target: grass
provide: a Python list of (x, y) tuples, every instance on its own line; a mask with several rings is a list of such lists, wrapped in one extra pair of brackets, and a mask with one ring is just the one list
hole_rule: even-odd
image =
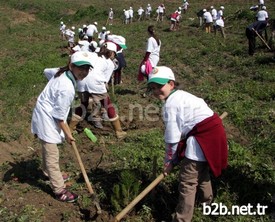
[[(129, 96), (125, 91), (137, 93), (138, 87), (136, 81), (138, 66), (143, 57), (147, 37), (146, 30), (148, 25), (154, 24), (162, 43), (160, 65), (171, 66), (185, 90), (204, 98), (214, 110), (220, 113), (226, 110), (229, 114), (225, 121), (226, 128), (232, 126), (229, 142), (229, 167), (221, 178), (213, 180), (216, 202), (221, 202), (229, 206), (236, 204), (258, 203), (267, 204), (272, 208), (271, 197), (275, 194), (274, 155), (274, 127), (275, 63), (271, 61), (272, 53), (268, 53), (257, 38), (257, 52), (254, 57), (247, 56), (247, 44), (244, 32), (247, 25), (253, 22), (254, 16), (248, 9), (251, 5), (251, 1), (224, 1), (225, 8), (227, 40), (218, 35), (208, 35), (198, 28), (195, 12), (199, 9), (214, 4), (217, 8), (221, 2), (215, 1), (206, 2), (201, 0), (191, 3), (190, 11), (185, 15), (179, 32), (168, 32), (169, 22), (158, 23), (152, 21), (135, 22), (127, 27), (121, 23), (122, 11), (124, 7), (132, 6), (136, 9), (140, 4), (147, 5), (145, 1), (127, 1), (121, 0), (118, 6), (115, 0), (103, 1), (85, 1), (77, 2), (70, 0), (66, 1), (66, 8), (64, 8), (64, 0), (52, 1), (44, 1), (28, 0), (20, 2), (14, 0), (6, 1), (1, 0), (0, 17), (0, 37), (3, 45), (0, 55), (0, 114), (0, 142), (13, 142), (23, 135), (30, 137), (29, 126), (34, 101), (44, 87), (47, 81), (42, 72), (44, 68), (61, 66), (67, 62), (67, 57), (60, 56), (66, 43), (58, 39), (58, 27), (61, 20), (66, 24), (78, 27), (96, 21), (101, 25), (105, 25), (108, 8), (112, 6), (115, 10), (115, 25), (110, 28), (112, 32), (126, 37), (128, 48), (125, 52), (127, 67), (124, 72), (125, 78), (132, 80), (129, 85), (117, 87), (114, 99), (120, 111), (129, 105), (126, 101), (144, 106), (150, 103), (160, 106), (155, 100), (145, 101), (133, 96)], [(135, 171), (138, 179), (142, 181), (140, 191), (147, 186), (152, 177), (152, 168), (156, 166), (156, 173), (161, 172), (164, 151), (162, 134), (163, 128), (156, 128), (154, 122), (147, 128), (129, 130), (129, 135), (123, 143), (109, 143), (109, 147), (114, 168), (106, 170), (117, 180), (122, 173), (130, 170)], [(158, 197), (159, 206), (155, 206), (150, 198), (145, 198), (137, 208), (134, 221), (151, 221), (159, 219), (156, 213), (164, 205), (168, 203), (167, 214), (173, 212), (176, 200), (177, 170), (158, 187), (164, 196)], [(267, 216), (242, 216), (206, 217), (202, 215), (201, 209), (197, 207), (193, 221), (269, 221), (270, 209)], [(8, 220), (26, 221), (32, 220), (34, 213), (38, 218), (43, 216), (43, 212), (29, 204), (15, 216), (11, 209), (1, 208), (0, 215)], [(108, 202), (113, 187), (98, 186), (101, 199)], [(274, 2), (266, 1), (270, 16), (274, 18), (275, 11)], [(169, 12), (178, 7), (178, 1), (165, 2)], [(81, 202), (84, 207), (89, 206), (89, 199), (85, 196)], [(72, 214), (64, 212), (63, 219), (68, 221)], [(8, 165), (3, 164), (0, 172), (5, 172)], [(113, 138), (107, 136), (106, 141)], [(170, 217), (163, 214), (164, 219)], [(69, 164), (68, 168), (75, 168)]]

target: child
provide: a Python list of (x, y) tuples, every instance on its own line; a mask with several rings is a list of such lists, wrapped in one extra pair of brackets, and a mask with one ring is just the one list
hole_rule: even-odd
[(38, 98), (32, 116), (31, 130), (33, 134), (39, 138), (42, 146), (42, 169), (45, 175), (48, 176), (54, 193), (57, 199), (64, 202), (73, 202), (78, 199), (78, 195), (65, 189), (64, 181), (59, 166), (59, 151), (57, 145), (63, 142), (65, 136), (67, 142), (70, 143), (75, 140), (72, 135), (68, 126), (65, 122), (69, 113), (70, 107), (75, 95), (75, 90), (76, 80), (82, 80), (87, 76), (91, 66), (90, 58), (86, 52), (76, 52), (71, 57), (68, 65), (59, 69), (54, 76), (50, 80)]
[[(107, 112), (108, 117), (112, 124), (117, 138), (122, 139), (126, 137), (127, 133), (122, 130), (120, 123), (119, 116), (118, 116), (114, 106), (112, 103), (106, 87), (110, 79), (113, 72), (115, 66), (112, 61), (114, 59), (117, 48), (116, 44), (112, 42), (106, 42), (101, 46), (100, 51), (96, 60), (96, 64), (94, 65), (94, 69), (90, 71), (90, 75), (82, 81), (79, 81), (77, 87), (80, 94), (81, 102), (84, 107), (88, 108), (89, 104), (89, 100), (92, 99), (92, 108), (91, 119), (87, 119), (92, 121), (93, 125), (97, 128), (104, 128), (101, 122), (100, 113), (100, 108), (104, 107)], [(76, 109), (74, 121), (74, 124), (70, 124), (70, 126), (75, 126), (79, 121), (81, 116), (83, 116), (83, 111)]]
[(226, 135), (225, 134), (221, 119), (214, 113), (202, 99), (182, 90), (178, 90), (175, 80), (174, 74), (170, 68), (164, 66), (160, 66), (155, 68), (149, 76), (148, 85), (154, 96), (164, 102), (163, 109), (163, 115), (165, 126), (165, 136), (166, 151), (164, 169), (164, 175), (167, 175), (182, 157), (180, 172), (179, 195), (179, 201), (176, 208), (176, 213), (173, 221), (191, 221), (193, 214), (196, 193), (198, 189), (202, 202), (209, 203), (212, 201), (213, 195), (209, 172), (209, 168), (216, 177), (220, 175), (222, 170), (227, 167), (227, 156), (228, 156)]

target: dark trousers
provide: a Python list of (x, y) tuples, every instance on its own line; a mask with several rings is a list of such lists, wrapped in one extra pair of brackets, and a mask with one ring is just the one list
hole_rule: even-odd
[(246, 31), (246, 35), (248, 40), (249, 50), (248, 49), (249, 55), (253, 55), (255, 53), (256, 43), (256, 39), (254, 31), (247, 28)]

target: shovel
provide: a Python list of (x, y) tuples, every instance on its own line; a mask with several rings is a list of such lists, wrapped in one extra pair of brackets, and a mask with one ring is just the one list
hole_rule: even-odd
[(272, 49), (270, 47), (260, 34), (253, 28), (252, 29), (260, 39), (265, 45), (270, 51)]
[[(154, 181), (149, 184), (151, 185), (149, 185), (129, 204), (115, 217), (115, 221), (113, 222), (119, 222), (134, 206), (142, 199), (156, 186), (161, 182), (164, 178), (165, 177), (163, 173), (161, 173)], [(221, 119), (225, 118), (228, 114), (227, 112), (223, 112), (220, 116)]]
[(85, 169), (79, 153), (76, 145), (74, 141), (72, 141), (72, 146), (74, 150), (76, 156), (82, 173), (87, 186), (88, 190), (91, 195), (92, 200), (96, 208), (97, 212), (98, 215), (102, 213), (101, 210), (101, 208), (94, 192), (91, 185), (89, 180)]

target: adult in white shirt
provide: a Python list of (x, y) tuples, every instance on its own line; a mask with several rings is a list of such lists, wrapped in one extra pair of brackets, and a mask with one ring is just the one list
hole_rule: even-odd
[(203, 16), (205, 27), (205, 29), (206, 33), (210, 33), (211, 32), (211, 28), (213, 21), (211, 13), (205, 9), (203, 9), (204, 13)]
[(142, 17), (143, 17), (144, 9), (141, 7), (140, 7), (137, 12), (138, 14), (138, 21), (141, 21)]
[(258, 22), (259, 21), (267, 21), (268, 19), (268, 14), (266, 10), (266, 6), (263, 6), (261, 10), (259, 10), (256, 16)]
[(49, 177), (51, 187), (57, 199), (64, 202), (75, 202), (79, 196), (65, 189), (64, 179), (63, 179), (59, 164), (59, 152), (57, 144), (61, 143), (66, 139), (67, 142), (71, 144), (75, 140), (66, 122), (72, 102), (74, 99), (76, 81), (84, 79), (88, 75), (91, 65), (90, 57), (84, 52), (76, 52), (71, 57), (68, 65), (59, 69), (56, 74), (52, 77), (39, 96), (32, 114), (31, 129), (32, 133), (39, 138), (42, 146), (42, 169), (44, 174)]

